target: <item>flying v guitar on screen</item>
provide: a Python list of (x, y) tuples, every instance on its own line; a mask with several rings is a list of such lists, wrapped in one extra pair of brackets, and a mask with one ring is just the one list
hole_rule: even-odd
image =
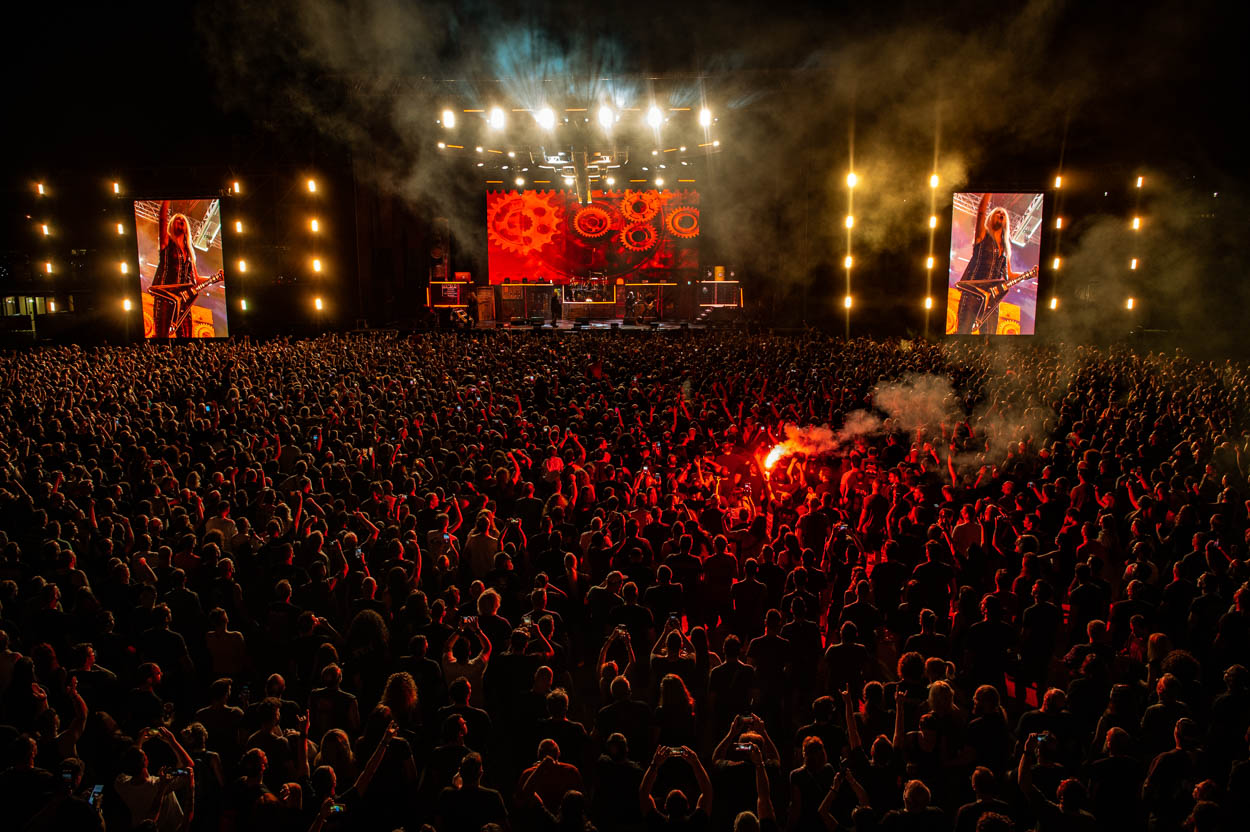
[(179, 328), (189, 315), (200, 292), (210, 286), (224, 281), (224, 271), (218, 271), (215, 275), (203, 281), (158, 285), (150, 286), (148, 290), (153, 297), (169, 303), (173, 305), (173, 313), (171, 314), (169, 331), (164, 337), (175, 337)]
[(972, 329), (978, 331), (997, 308), (1010, 289), (1021, 283), (1036, 279), (1040, 270), (1035, 266), (1007, 281), (987, 280), (960, 281), (953, 284), (954, 288), (967, 295), (972, 295), (980, 301), (981, 306)]

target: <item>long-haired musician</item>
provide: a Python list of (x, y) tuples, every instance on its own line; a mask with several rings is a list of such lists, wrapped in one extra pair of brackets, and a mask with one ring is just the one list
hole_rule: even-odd
[[(176, 213), (169, 217), (169, 200), (162, 200), (160, 208), (158, 223), (159, 241), (159, 260), (151, 285), (158, 286), (177, 284), (188, 284), (195, 285), (210, 281), (198, 275), (195, 250), (191, 238), (191, 224), (183, 213)], [(154, 337), (190, 337), (192, 333), (192, 320), (187, 315), (171, 332), (171, 323), (177, 308), (175, 303), (158, 295), (153, 298)]]
[[(972, 254), (959, 282), (972, 281), (1007, 281), (1022, 275), (1011, 269), (1010, 216), (1004, 207), (989, 208), (990, 194), (984, 193), (979, 203), (975, 223), (975, 234)], [(971, 334), (984, 305), (974, 294), (963, 293), (960, 298), (957, 313), (957, 334)], [(979, 330), (980, 334), (993, 334), (997, 333), (999, 313), (996, 305), (987, 315)]]

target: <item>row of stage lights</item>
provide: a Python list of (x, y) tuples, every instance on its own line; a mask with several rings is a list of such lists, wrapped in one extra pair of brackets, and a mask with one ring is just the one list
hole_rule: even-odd
[[(321, 220), (315, 216), (308, 219), (308, 232), (318, 236), (323, 229)], [(309, 264), (312, 271), (317, 274), (322, 274), (324, 267), (322, 259), (318, 256), (313, 256)], [(309, 195), (316, 195), (318, 191), (318, 182), (313, 178), (307, 178), (303, 184)], [(226, 192), (237, 197), (242, 194), (242, 183), (238, 180), (233, 180)], [(36, 194), (41, 197), (50, 196), (50, 189), (42, 182), (36, 182), (35, 187)], [(235, 219), (232, 224), (235, 234), (240, 236), (245, 234), (243, 219)], [(245, 274), (249, 271), (246, 258), (241, 258), (236, 261), (236, 269), (239, 274)], [(127, 277), (130, 273), (130, 260), (124, 259), (118, 263), (120, 274)], [(121, 181), (112, 181), (109, 187), (113, 195), (120, 196), (123, 192)], [(125, 236), (127, 232), (127, 224), (123, 221), (117, 221), (114, 226), (118, 236)], [(325, 303), (320, 295), (313, 297), (313, 306), (317, 312), (324, 311)], [(48, 222), (39, 222), (41, 235), (48, 238), (53, 234)], [(51, 259), (44, 262), (44, 273), (53, 276), (55, 269)], [(128, 312), (132, 310), (134, 305), (130, 297), (125, 297), (122, 302), (123, 310)], [(239, 309), (246, 313), (249, 309), (247, 298), (239, 298)], [(50, 311), (55, 311), (54, 302), (50, 307)]]
[[(485, 153), (506, 155), (510, 159), (516, 159), (516, 152), (476, 146), (474, 151), (479, 154)], [(662, 153), (678, 152), (685, 153), (687, 149), (686, 145), (663, 150), (653, 149), (651, 155), (657, 157)], [(452, 144), (441, 141), (436, 144), (440, 150), (466, 150), (465, 146)], [(698, 144), (697, 148), (719, 148), (721, 143), (718, 139)], [(607, 187), (615, 187), (616, 177), (609, 175), (602, 178)], [(658, 174), (652, 181), (656, 187), (662, 187), (666, 184), (664, 177)], [(518, 175), (513, 181), (517, 188), (526, 186), (526, 178)], [(574, 186), (574, 178), (565, 176), (562, 180), (566, 186)], [(630, 183), (635, 184), (648, 182), (644, 179), (630, 179)], [(677, 179), (678, 183), (694, 183), (694, 179)], [(534, 180), (534, 184), (553, 184), (548, 180)], [(484, 167), (486, 162), (478, 162), (476, 167)], [(500, 170), (507, 170), (510, 165), (502, 165)], [(521, 172), (529, 172), (529, 167), (522, 167)], [(621, 165), (612, 165), (613, 169)], [(682, 160), (681, 165), (687, 165)], [(649, 170), (646, 165), (643, 170)], [(666, 166), (661, 164), (661, 169)]]
[[(553, 130), (557, 125), (558, 118), (555, 110), (548, 105), (534, 110), (523, 108), (513, 108), (512, 113), (531, 113), (537, 125), (545, 130)], [(482, 114), (491, 130), (502, 130), (507, 126), (508, 116), (503, 107), (495, 106), (487, 111), (483, 109), (463, 109), (463, 114)], [(621, 120), (623, 112), (638, 112), (639, 108), (614, 109), (607, 105), (601, 105), (597, 111), (596, 118), (598, 124), (604, 131), (609, 131)], [(644, 118), (646, 125), (658, 131), (668, 119), (657, 105), (651, 105)], [(454, 129), (458, 121), (457, 111), (445, 107), (438, 122), (446, 129)], [(697, 118), (699, 126), (709, 129), (715, 120), (710, 109), (704, 107), (699, 110)], [(589, 108), (566, 108), (565, 113), (587, 113)], [(669, 112), (689, 112), (693, 108), (685, 107), (669, 108)], [(589, 116), (582, 119), (589, 123)]]

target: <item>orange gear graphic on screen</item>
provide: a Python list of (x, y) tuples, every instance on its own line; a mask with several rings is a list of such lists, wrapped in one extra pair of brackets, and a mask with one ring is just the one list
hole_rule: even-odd
[(626, 220), (632, 223), (639, 223), (646, 222), (653, 218), (661, 208), (665, 201), (661, 194), (655, 191), (639, 191), (627, 190), (620, 204), (620, 210)]
[(685, 239), (696, 237), (699, 233), (699, 208), (684, 206), (672, 210), (666, 218), (666, 225), (669, 231), (673, 236)]
[(572, 223), (574, 228), (581, 236), (592, 239), (601, 237), (610, 232), (612, 219), (610, 213), (602, 207), (593, 204), (584, 207), (577, 211)]
[(210, 321), (200, 321), (193, 323), (192, 338), (212, 338), (216, 336), (214, 324)]
[(658, 234), (656, 228), (648, 223), (638, 223), (626, 227), (620, 234), (620, 241), (623, 246), (631, 251), (640, 252), (646, 251), (654, 247), (658, 240)]
[(490, 210), (488, 218), (488, 234), (490, 242), (505, 250), (521, 255), (528, 255), (538, 251), (553, 240), (562, 222), (562, 210), (553, 203), (556, 193), (527, 192), (506, 197), (499, 202)]

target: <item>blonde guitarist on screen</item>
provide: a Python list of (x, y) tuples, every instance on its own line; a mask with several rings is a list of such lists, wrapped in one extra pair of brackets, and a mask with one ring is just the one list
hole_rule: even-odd
[(982, 194), (976, 214), (973, 252), (963, 274), (954, 287), (961, 292), (957, 313), (957, 334), (993, 334), (997, 332), (999, 304), (1011, 286), (1037, 277), (1037, 267), (1024, 272), (1014, 272), (1011, 267), (1010, 236), (1010, 219), (1005, 207), (989, 208), (990, 193)]

